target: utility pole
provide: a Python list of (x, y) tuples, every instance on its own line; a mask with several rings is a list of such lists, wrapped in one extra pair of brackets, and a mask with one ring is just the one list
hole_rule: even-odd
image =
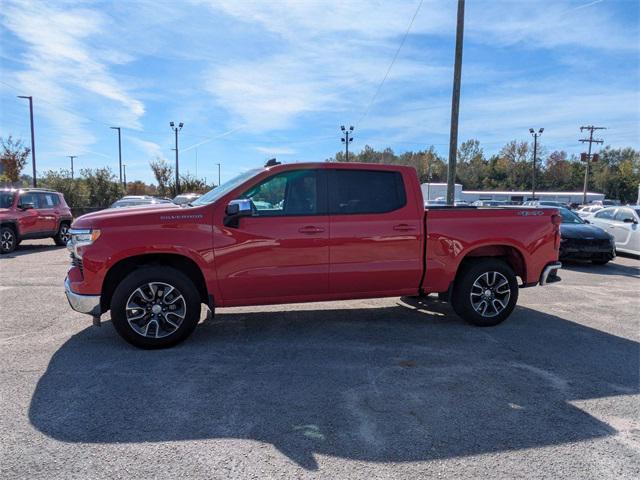
[(349, 143), (353, 141), (353, 133), (354, 127), (350, 125), (348, 129), (346, 129), (344, 125), (342, 127), (341, 125), (341, 130), (344, 134), (344, 137), (341, 138), (341, 140), (345, 145), (345, 152), (346, 162), (350, 161), (349, 160)]
[(179, 174), (179, 160), (178, 139), (178, 133), (182, 128), (184, 124), (181, 121), (176, 128), (174, 121), (170, 121), (170, 126), (175, 134), (175, 195), (178, 195), (180, 193)]
[[(593, 136), (595, 130), (603, 130), (607, 127), (598, 127), (591, 125), (588, 126), (581, 126), (579, 131), (589, 130), (589, 138), (580, 139), (579, 142), (584, 143), (589, 142), (588, 152), (586, 155), (584, 154), (581, 155), (581, 160), (585, 162), (585, 173), (583, 191), (583, 204), (587, 204), (588, 175), (589, 177), (590, 162), (592, 159), (592, 143), (602, 144), (604, 141), (601, 139), (594, 139)], [(596, 161), (598, 160), (597, 154), (593, 156), (593, 160)]]
[(542, 135), (544, 128), (540, 128), (536, 133), (533, 128), (530, 128), (529, 131), (534, 138), (533, 166), (532, 179), (532, 200), (535, 200), (536, 176), (536, 171), (537, 149), (537, 141), (538, 137)]
[(455, 186), (457, 151), (458, 129), (460, 92), (462, 61), (465, 0), (458, 0), (457, 11), (456, 42), (455, 48), (454, 77), (452, 97), (450, 137), (448, 170), (447, 177), (447, 205), (454, 205), (455, 199)]
[(220, 186), (221, 182), (221, 164), (219, 163), (215, 164), (218, 166), (218, 185), (216, 186)]
[(121, 185), (123, 182), (122, 161), (121, 139), (121, 127), (109, 127), (112, 129), (117, 130), (118, 134), (118, 142), (119, 164), (119, 179)]
[(35, 140), (34, 130), (33, 107), (33, 103), (32, 96), (18, 96), (18, 98), (29, 99), (30, 120), (31, 140), (32, 171), (32, 185), (35, 189), (37, 187), (36, 168)]
[(71, 178), (73, 181), (74, 177), (74, 159), (78, 157), (75, 155), (69, 155), (68, 158), (70, 158), (71, 164)]
[(125, 196), (126, 194), (127, 183), (126, 176), (126, 164), (122, 164), (124, 177), (123, 185), (125, 190)]

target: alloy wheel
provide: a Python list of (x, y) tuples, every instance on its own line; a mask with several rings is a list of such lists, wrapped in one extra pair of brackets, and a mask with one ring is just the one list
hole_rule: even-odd
[(502, 273), (495, 271), (490, 271), (483, 273), (477, 277), (472, 286), (470, 296), (471, 303), (474, 310), (482, 316), (488, 318), (497, 316), (508, 306), (511, 295), (511, 288), (508, 280)]
[(126, 318), (129, 325), (137, 334), (149, 338), (164, 338), (174, 333), (181, 325), (185, 318), (187, 311), (186, 301), (182, 294), (172, 285), (161, 282), (149, 282), (135, 289), (128, 299), (126, 305)]
[(71, 236), (69, 233), (69, 227), (67, 224), (63, 224), (60, 228), (60, 232), (59, 234), (61, 239), (65, 244), (69, 241)]
[(13, 249), (15, 242), (15, 236), (11, 230), (7, 229), (8, 230), (3, 231), (0, 240), (0, 246), (3, 251), (10, 251)]

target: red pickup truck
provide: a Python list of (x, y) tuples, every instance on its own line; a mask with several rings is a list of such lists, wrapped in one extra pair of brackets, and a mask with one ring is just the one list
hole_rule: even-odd
[(113, 324), (122, 338), (141, 348), (169, 347), (185, 339), (198, 324), (202, 302), (210, 308), (394, 296), (418, 296), (436, 292), (449, 299), (455, 311), (470, 323), (481, 326), (495, 325), (507, 318), (515, 306), (519, 288), (557, 281), (560, 218), (556, 209), (451, 207), (426, 210), (415, 170), (410, 167), (347, 163), (309, 163), (270, 166), (248, 171), (184, 206), (164, 205), (102, 211), (85, 215), (73, 221), (68, 245), (73, 262), (65, 281), (66, 294), (73, 309), (92, 315), (98, 324), (102, 313), (110, 310)]

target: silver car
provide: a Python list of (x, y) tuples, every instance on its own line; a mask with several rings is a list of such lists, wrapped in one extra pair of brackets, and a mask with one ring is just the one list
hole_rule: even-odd
[(602, 228), (615, 237), (616, 251), (640, 256), (640, 206), (620, 206), (616, 207), (606, 207), (596, 212), (588, 218), (589, 222)]

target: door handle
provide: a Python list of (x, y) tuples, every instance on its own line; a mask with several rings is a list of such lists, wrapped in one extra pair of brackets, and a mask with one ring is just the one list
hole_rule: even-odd
[(396, 225), (392, 228), (396, 231), (406, 232), (415, 230), (415, 227), (412, 226), (407, 224), (398, 224), (400, 225)]
[(325, 229), (321, 227), (313, 226), (304, 226), (306, 227), (302, 227), (297, 230), (301, 233), (308, 234), (312, 234), (321, 233), (325, 231)]

